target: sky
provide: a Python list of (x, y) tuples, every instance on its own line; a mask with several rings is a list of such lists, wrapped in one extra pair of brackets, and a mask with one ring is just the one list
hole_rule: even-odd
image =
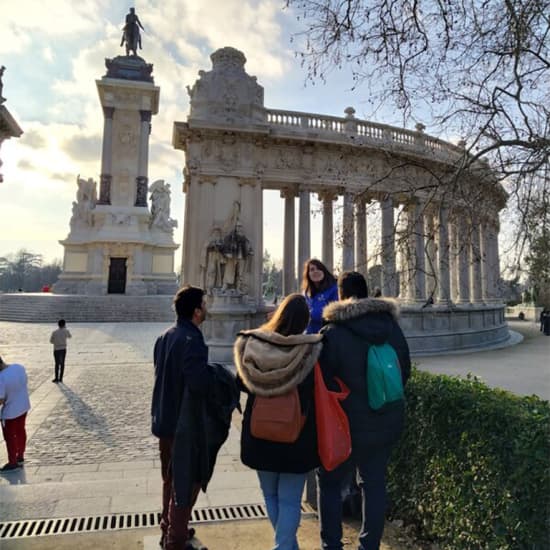
[[(123, 23), (130, 4), (105, 0), (2, 1), (0, 23), (0, 65), (7, 66), (3, 77), (5, 105), (24, 132), (22, 138), (3, 141), (0, 153), (4, 182), (0, 184), (0, 257), (23, 248), (43, 255), (45, 261), (62, 258), (63, 248), (58, 242), (68, 235), (72, 201), (76, 198), (77, 176), (99, 180), (103, 118), (95, 82), (105, 74), (104, 59), (125, 54), (119, 45)], [(294, 53), (300, 46), (300, 38), (295, 36), (301, 29), (296, 13), (284, 8), (284, 0), (150, 0), (133, 3), (143, 25), (141, 57), (153, 64), (155, 84), (160, 87), (159, 114), (153, 117), (149, 157), (149, 182), (163, 178), (172, 188), (171, 216), (179, 222), (173, 238), (180, 245), (182, 241), (184, 198), (182, 187), (183, 152), (173, 149), (171, 142), (173, 122), (186, 120), (189, 106), (186, 86), (192, 86), (200, 70), (211, 70), (210, 54), (221, 47), (232, 46), (242, 51), (248, 60), (245, 69), (264, 86), (265, 107), (343, 116), (345, 107), (354, 106), (357, 118), (399, 125), (392, 110), (378, 110), (375, 117), (366, 111), (367, 105), (361, 90), (353, 91), (350, 72), (334, 70), (324, 83), (306, 83), (306, 72)], [(276, 208), (264, 209), (264, 246), (275, 260), (282, 258), (283, 201), (276, 200)], [(320, 255), (320, 215), (312, 219), (312, 254)], [(268, 195), (263, 202), (273, 204)], [(175, 259), (179, 265), (179, 250)]]

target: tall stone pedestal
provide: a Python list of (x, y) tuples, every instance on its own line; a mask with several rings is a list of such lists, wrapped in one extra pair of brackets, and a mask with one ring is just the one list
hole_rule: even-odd
[[(170, 187), (161, 180), (148, 185), (148, 154), (152, 115), (157, 114), (160, 89), (155, 86), (151, 75), (153, 67), (138, 56), (122, 57), (106, 60), (107, 74), (96, 82), (104, 117), (103, 141), (99, 190), (94, 179), (77, 178), (78, 191), (71, 218), (69, 236), (60, 242), (65, 248), (63, 270), (53, 292), (65, 294), (125, 294), (130, 295), (173, 294), (177, 288), (174, 267), (174, 251), (178, 248), (173, 239), (173, 232), (176, 222), (170, 218)], [(151, 208), (148, 207), (148, 193), (151, 194)]]

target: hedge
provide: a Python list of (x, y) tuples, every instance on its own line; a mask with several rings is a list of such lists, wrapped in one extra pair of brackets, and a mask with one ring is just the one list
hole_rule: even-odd
[(389, 466), (388, 485), (394, 515), (417, 527), (418, 534), (423, 538), (434, 541), (444, 550), (541, 550), (550, 548), (550, 405), (536, 397), (518, 397), (503, 390), (491, 389), (474, 377), (463, 379), (414, 371), (407, 386), (407, 428)]

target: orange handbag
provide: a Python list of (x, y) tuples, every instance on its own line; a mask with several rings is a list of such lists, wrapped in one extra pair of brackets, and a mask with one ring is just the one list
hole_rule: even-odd
[(344, 462), (351, 455), (351, 437), (348, 418), (340, 403), (348, 397), (350, 390), (339, 378), (335, 378), (340, 387), (340, 392), (330, 391), (325, 384), (319, 363), (317, 362), (314, 369), (314, 386), (315, 408), (318, 443), (318, 453), (322, 464), (325, 470), (331, 471)]

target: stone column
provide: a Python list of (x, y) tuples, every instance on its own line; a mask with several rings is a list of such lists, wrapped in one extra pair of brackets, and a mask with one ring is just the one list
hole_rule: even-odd
[(367, 238), (367, 225), (366, 198), (362, 195), (358, 195), (355, 202), (355, 270), (362, 274), (367, 278), (368, 272), (368, 261)]
[(425, 222), (426, 246), (426, 297), (434, 297), (437, 284), (438, 261), (436, 240), (434, 214), (431, 212), (425, 212), (424, 218)]
[(425, 260), (426, 254), (424, 236), (424, 211), (425, 205), (417, 201), (414, 206), (414, 250), (415, 254), (414, 271), (414, 284), (415, 302), (423, 304), (426, 302), (426, 280), (425, 276), (426, 270)]
[(500, 291), (499, 280), (500, 282), (500, 266), (499, 243), (498, 238), (500, 225), (498, 213), (496, 213), (493, 223), (493, 229), (491, 233), (492, 268), (494, 283), (495, 302), (500, 302), (502, 298)]
[(104, 123), (101, 166), (100, 183), (100, 188), (98, 204), (110, 204), (112, 175), (112, 152), (113, 130), (113, 125), (114, 107), (107, 107), (103, 106), (104, 119)]
[(322, 244), (322, 260), (328, 270), (332, 273), (334, 268), (333, 239), (333, 201), (337, 198), (336, 194), (330, 191), (323, 191), (317, 196), (322, 203), (323, 207)]
[(483, 302), (482, 280), (480, 234), (480, 224), (478, 219), (472, 219), (470, 251), (470, 267), (471, 271), (470, 276), (471, 291), (470, 295), (473, 302), (478, 304)]
[(310, 223), (310, 193), (308, 189), (301, 189), (299, 192), (299, 221), (298, 254), (298, 272), (301, 273), (305, 262), (311, 257), (311, 246)]
[(458, 303), (463, 305), (470, 303), (470, 282), (469, 255), (470, 243), (469, 224), (464, 220), (457, 220), (457, 235), (458, 257)]
[(283, 295), (287, 295), (296, 291), (296, 285), (295, 262), (296, 255), (295, 244), (295, 190), (286, 188), (280, 192), (285, 201), (284, 206), (284, 240), (283, 263)]
[(493, 303), (497, 301), (498, 271), (497, 262), (498, 264), (498, 236), (493, 220), (488, 219), (481, 227), (482, 266), (483, 294), (483, 300), (487, 303)]
[(387, 195), (381, 202), (381, 207), (382, 229), (381, 234), (382, 256), (382, 291), (383, 295), (388, 297), (396, 295), (395, 264), (395, 250), (394, 227), (394, 211), (392, 199)]
[(145, 110), (140, 110), (141, 123), (139, 141), (138, 164), (138, 175), (136, 179), (136, 197), (135, 206), (142, 206), (147, 207), (147, 198), (148, 176), (147, 178), (148, 160), (149, 137), (151, 126), (151, 119), (152, 115), (151, 111)]
[(451, 231), (450, 246), (450, 279), (451, 289), (450, 296), (452, 302), (459, 302), (459, 296), (458, 273), (459, 269), (458, 264), (459, 249), (458, 242), (458, 231), (456, 223), (451, 223), (450, 226)]
[(353, 270), (355, 262), (354, 253), (354, 214), (353, 210), (354, 196), (352, 192), (344, 191), (343, 210), (343, 236), (342, 267), (344, 271)]
[(448, 305), (451, 301), (451, 286), (449, 264), (450, 266), (449, 255), (449, 251), (450, 245), (449, 241), (448, 208), (442, 204), (439, 209), (438, 222), (438, 283), (438, 287), (437, 302), (442, 305)]

